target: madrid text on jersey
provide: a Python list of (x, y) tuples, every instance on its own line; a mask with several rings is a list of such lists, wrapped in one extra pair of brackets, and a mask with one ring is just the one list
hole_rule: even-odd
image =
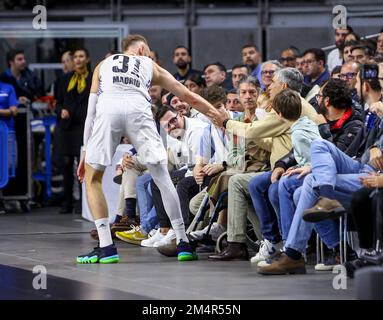
[(138, 88), (140, 87), (140, 82), (136, 79), (129, 77), (117, 76), (113, 76), (113, 83), (122, 83), (126, 84), (133, 85)]

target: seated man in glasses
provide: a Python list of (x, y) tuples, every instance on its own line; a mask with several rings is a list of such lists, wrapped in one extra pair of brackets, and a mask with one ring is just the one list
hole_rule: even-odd
[(339, 78), (347, 82), (348, 86), (352, 91), (352, 99), (355, 101), (359, 102), (360, 100), (357, 94), (356, 87), (355, 89), (356, 81), (357, 83), (356, 77), (360, 69), (359, 64), (353, 61), (351, 61), (343, 64), (341, 68), (341, 72), (340, 73)]
[(284, 67), (290, 67), (295, 68), (296, 66), (296, 60), (298, 55), (299, 57), (299, 51), (296, 47), (292, 46), (282, 50), (281, 55), (279, 60)]
[(331, 77), (326, 67), (326, 60), (324, 51), (320, 49), (316, 48), (306, 50), (303, 54), (304, 62), (307, 66), (307, 72), (304, 78), (304, 83), (312, 87), (316, 85), (321, 86)]
[(275, 60), (270, 60), (263, 63), (262, 62), (261, 69), (261, 78), (262, 82), (261, 85), (261, 89), (262, 89), (257, 101), (257, 108), (262, 109), (269, 111), (271, 107), (271, 102), (269, 99), (269, 86), (271, 85), (274, 74), (283, 67), (281, 63), (279, 61)]

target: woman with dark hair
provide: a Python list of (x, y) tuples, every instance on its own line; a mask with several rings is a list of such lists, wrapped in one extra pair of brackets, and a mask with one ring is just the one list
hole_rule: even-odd
[(206, 86), (205, 80), (200, 75), (196, 73), (191, 73), (185, 80), (185, 86), (191, 91), (198, 94), (201, 94), (202, 91)]
[[(90, 59), (88, 49), (82, 48), (74, 51), (73, 59), (74, 61), (74, 70), (67, 75), (64, 82), (64, 92), (62, 104), (58, 106), (57, 114), (58, 116), (58, 125), (60, 128), (60, 146), (63, 165), (64, 189), (64, 201), (60, 213), (72, 213), (73, 207), (73, 197), (74, 169), (73, 169), (75, 157), (79, 163), (80, 157), (80, 150), (82, 145), (84, 126), (87, 113), (88, 100), (92, 78), (92, 73), (90, 69)], [(81, 203), (81, 186), (80, 188), (80, 205)]]
[(358, 41), (360, 40), (360, 36), (356, 33), (355, 32), (351, 32), (349, 33), (345, 36), (344, 43), (346, 43), (352, 41)]

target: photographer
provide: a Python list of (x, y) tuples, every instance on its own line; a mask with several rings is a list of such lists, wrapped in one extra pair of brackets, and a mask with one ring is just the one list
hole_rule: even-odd
[[(383, 131), (382, 126), (382, 122), (379, 115), (379, 104), (382, 100), (381, 88), (378, 76), (378, 66), (373, 64), (368, 65), (361, 65), (361, 68), (357, 75), (356, 80), (355, 88), (360, 99), (364, 112), (364, 128), (355, 138), (352, 144), (348, 149), (353, 151), (351, 153), (356, 155), (356, 159), (365, 160), (361, 158), (365, 151), (369, 149), (381, 135)], [(377, 149), (371, 148), (370, 152), (374, 154), (378, 158), (380, 154)]]

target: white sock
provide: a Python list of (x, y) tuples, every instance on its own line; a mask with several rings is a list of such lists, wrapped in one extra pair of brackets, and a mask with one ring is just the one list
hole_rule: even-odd
[(101, 248), (104, 247), (111, 245), (113, 243), (111, 233), (109, 226), (109, 219), (107, 218), (103, 218), (95, 220), (95, 224), (98, 232), (99, 241), (99, 245)]
[(176, 241), (177, 245), (182, 239), (185, 242), (189, 243), (189, 241), (187, 236), (185, 230), (184, 222), (182, 218), (179, 219), (171, 220), (171, 224), (174, 231), (176, 235)]

